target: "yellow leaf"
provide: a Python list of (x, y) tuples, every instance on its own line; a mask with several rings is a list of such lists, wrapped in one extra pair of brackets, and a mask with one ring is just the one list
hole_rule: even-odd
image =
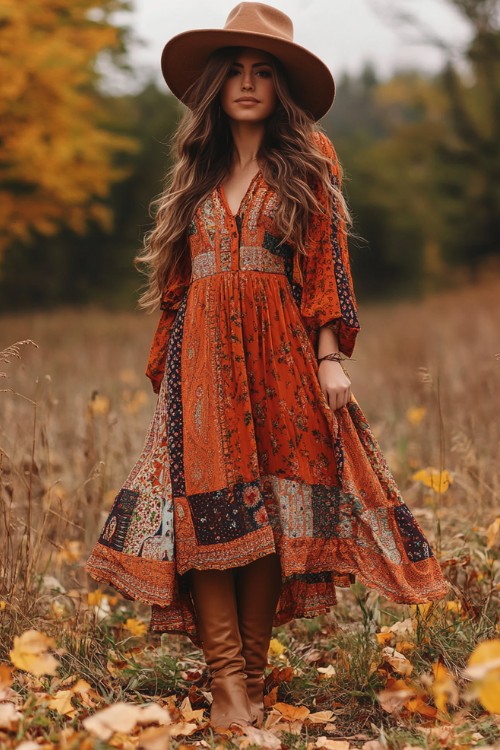
[(61, 690), (56, 692), (54, 696), (51, 697), (47, 704), (49, 708), (58, 712), (59, 714), (69, 716), (75, 716), (76, 711), (71, 702), (73, 691), (71, 690)]
[(435, 704), (438, 710), (444, 713), (447, 711), (447, 704), (457, 705), (459, 697), (458, 690), (453, 677), (442, 663), (437, 662), (433, 665), (434, 681), (432, 685), (432, 691)]
[(47, 650), (56, 646), (54, 639), (38, 631), (33, 629), (24, 632), (21, 636), (14, 637), (14, 647), (10, 652), (10, 657), (14, 666), (30, 673), (36, 676), (47, 675), (55, 675), (59, 662)]
[(412, 407), (407, 410), (406, 415), (408, 421), (412, 424), (417, 424), (421, 422), (425, 415), (427, 411), (425, 407)]
[(473, 681), (474, 691), (484, 708), (491, 713), (500, 713), (500, 639), (492, 639), (479, 644), (469, 658), (467, 668), (464, 673), (465, 676)]
[(280, 641), (275, 638), (272, 638), (269, 645), (269, 653), (273, 655), (279, 655), (283, 654), (286, 649), (284, 645)]
[(89, 412), (94, 416), (108, 415), (110, 408), (110, 401), (108, 397), (100, 395), (96, 393), (93, 397), (89, 404)]
[(101, 589), (96, 589), (93, 591), (87, 593), (87, 599), (89, 606), (98, 606), (101, 602), (103, 598), (104, 594)]
[(132, 635), (139, 636), (144, 635), (148, 628), (147, 624), (137, 619), (133, 618), (128, 618), (125, 623), (125, 629), (129, 630)]
[(444, 493), (452, 482), (452, 478), (447, 470), (440, 471), (439, 469), (432, 467), (427, 467), (426, 469), (420, 470), (414, 473), (411, 477), (416, 481), (421, 481), (426, 486), (441, 494)]
[(487, 549), (490, 549), (495, 546), (498, 540), (500, 532), (500, 517), (497, 517), (493, 523), (488, 527), (487, 532)]

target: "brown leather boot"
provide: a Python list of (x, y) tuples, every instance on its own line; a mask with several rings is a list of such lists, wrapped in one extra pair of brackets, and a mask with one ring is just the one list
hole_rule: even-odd
[(211, 691), (213, 699), (210, 712), (210, 720), (213, 728), (225, 729), (237, 726), (244, 726), (252, 723), (251, 707), (246, 689), (245, 661), (242, 652), (242, 642), (239, 630), (238, 615), (234, 581), (234, 569), (220, 570), (190, 570), (190, 588), (196, 615), (204, 655), (211, 674)]
[(245, 566), (239, 567), (236, 572), (236, 589), (238, 608), (239, 627), (243, 645), (242, 651), (245, 662), (245, 672), (247, 676), (247, 691), (251, 705), (253, 721), (258, 727), (262, 726), (264, 715), (263, 693), (264, 685), (264, 673), (268, 660), (268, 652), (272, 631), (272, 625), (282, 585), (281, 568), (279, 556), (274, 552)]

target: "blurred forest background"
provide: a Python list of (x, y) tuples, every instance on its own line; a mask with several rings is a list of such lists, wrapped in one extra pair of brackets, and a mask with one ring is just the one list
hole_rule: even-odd
[[(130, 95), (111, 94), (103, 71), (118, 65), (126, 71), (130, 29), (115, 26), (116, 11), (128, 10), (123, 0), (27, 0), (3, 5), (0, 14), (0, 312), (50, 307), (65, 304), (98, 304), (113, 308), (133, 308), (143, 281), (132, 264), (144, 232), (151, 226), (148, 204), (160, 190), (169, 159), (168, 142), (182, 107), (153, 79)], [(417, 70), (400, 70), (382, 81), (369, 64), (359, 76), (337, 75), (337, 101), (322, 123), (335, 144), (345, 171), (345, 189), (356, 222), (350, 252), (359, 297), (366, 298), (413, 296), (476, 279), (481, 273), (500, 272), (500, 13), (498, 0), (446, 0), (470, 25), (470, 42), (464, 50), (446, 49), (437, 31), (422, 31), (422, 41), (443, 47), (446, 61), (439, 73), (430, 75)], [(417, 22), (409, 15), (393, 15), (402, 30)]]

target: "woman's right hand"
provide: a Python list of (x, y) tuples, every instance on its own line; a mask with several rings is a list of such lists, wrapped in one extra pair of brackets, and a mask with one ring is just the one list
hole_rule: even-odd
[(345, 373), (340, 363), (330, 360), (322, 360), (319, 364), (318, 377), (322, 391), (329, 407), (333, 410), (343, 407), (351, 400), (351, 382)]

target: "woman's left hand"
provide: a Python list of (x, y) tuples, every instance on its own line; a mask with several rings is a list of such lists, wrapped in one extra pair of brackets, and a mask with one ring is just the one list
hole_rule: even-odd
[(324, 360), (319, 363), (318, 376), (322, 392), (325, 396), (329, 408), (335, 410), (344, 406), (351, 400), (351, 382), (345, 373), (340, 363), (330, 360)]

